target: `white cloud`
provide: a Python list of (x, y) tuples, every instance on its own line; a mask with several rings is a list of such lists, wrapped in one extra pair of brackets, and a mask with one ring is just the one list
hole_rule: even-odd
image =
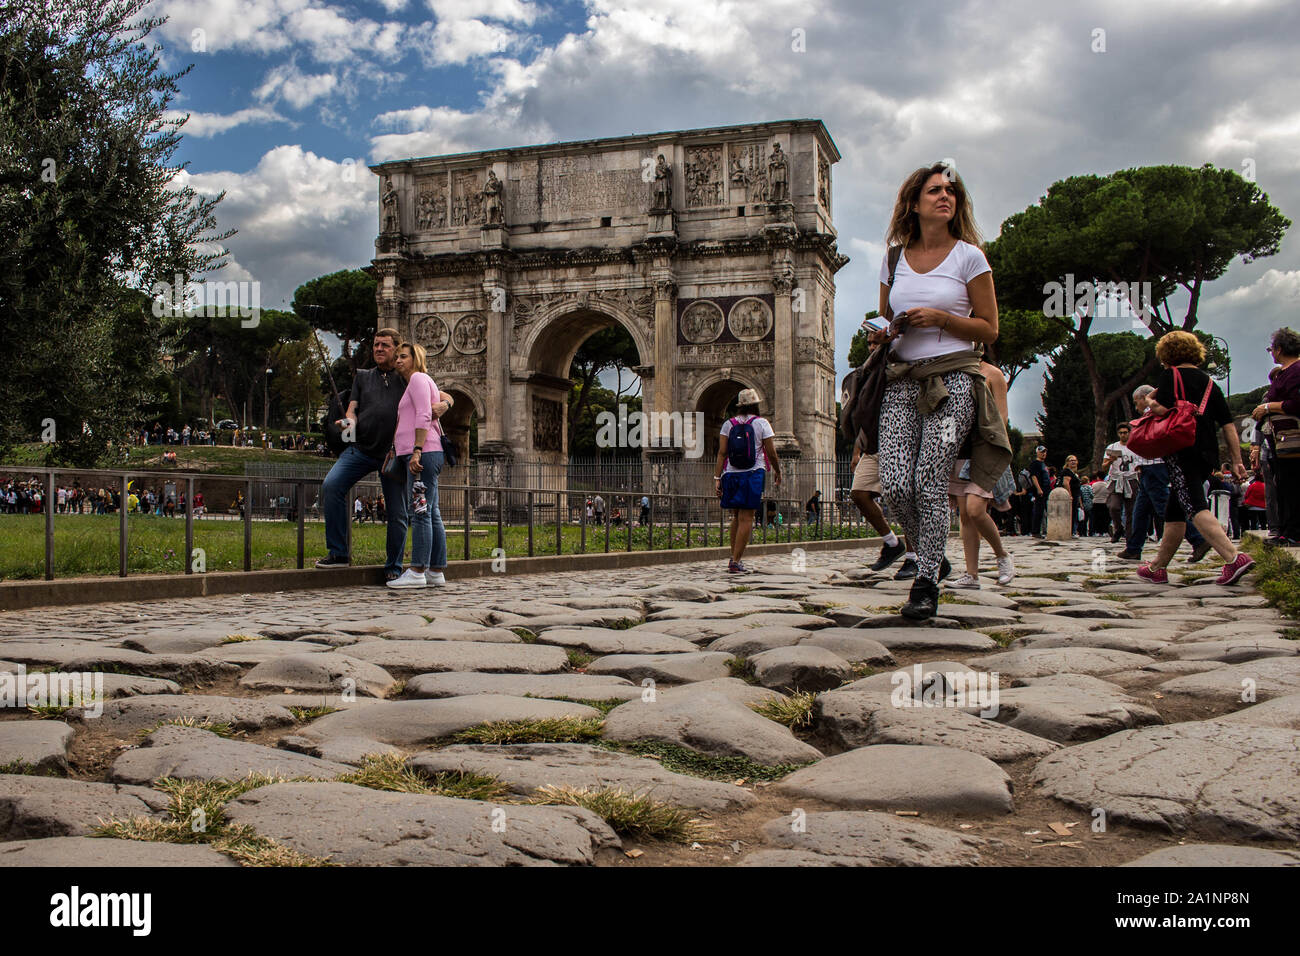
[(425, 23), (412, 28), (409, 35), (410, 41), (426, 66), (457, 65), (466, 63), (471, 59), (503, 52), (522, 42), (524, 38), (510, 29), (476, 19), (439, 21), (435, 24)]
[(441, 21), (445, 20), (452, 21), (486, 18), (528, 25), (535, 21), (539, 13), (538, 6), (525, 0), (426, 0), (428, 8)]
[[(190, 112), (188, 120), (180, 130), (184, 134), (199, 137), (210, 137), (247, 123), (282, 122), (286, 119), (272, 109), (261, 107), (250, 107), (228, 114)], [(169, 110), (165, 116), (169, 119), (187, 115), (185, 110)]]
[(217, 211), (220, 228), (236, 227), (239, 233), (226, 243), (233, 259), (242, 265), (238, 277), (261, 281), (263, 307), (281, 308), (297, 286), (311, 277), (367, 263), (373, 252), (373, 237), (377, 230), (377, 180), (361, 162), (335, 161), (293, 145), (282, 145), (267, 151), (252, 170), (244, 173), (225, 171), (197, 174), (181, 171), (175, 184), (189, 185), (205, 196), (227, 191)]
[(196, 31), (201, 31), (202, 48), (193, 52), (212, 54), (228, 49), (267, 54), (302, 47), (320, 62), (337, 63), (359, 55), (369, 55), (391, 60), (400, 54), (404, 25), (396, 22), (380, 23), (365, 17), (352, 18), (341, 8), (314, 0), (156, 0), (146, 10), (147, 14), (167, 16), (169, 20), (159, 29), (162, 35), (186, 50), (194, 50)]
[(310, 75), (302, 73), (293, 62), (276, 67), (269, 71), (261, 86), (253, 94), (262, 101), (272, 101), (283, 99), (295, 108), (300, 109), (333, 92), (339, 85), (338, 77), (332, 73)]

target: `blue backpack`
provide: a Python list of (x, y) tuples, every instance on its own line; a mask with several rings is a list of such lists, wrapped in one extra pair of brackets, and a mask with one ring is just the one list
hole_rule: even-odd
[(736, 418), (731, 418), (727, 444), (727, 458), (732, 468), (743, 471), (753, 468), (757, 460), (757, 446), (752, 418), (747, 422), (742, 423)]

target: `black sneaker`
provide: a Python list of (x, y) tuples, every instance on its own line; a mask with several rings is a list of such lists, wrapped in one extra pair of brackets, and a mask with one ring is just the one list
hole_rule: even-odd
[(315, 567), (325, 569), (342, 568), (349, 567), (351, 562), (346, 558), (341, 558), (333, 555), (329, 555), (320, 559), (315, 562)]
[(887, 568), (891, 564), (900, 556), (906, 552), (906, 546), (901, 540), (892, 545), (883, 545), (877, 560), (870, 567), (872, 571), (881, 571)]
[(907, 580), (916, 578), (918, 568), (915, 559), (906, 558), (901, 566), (894, 576), (894, 580)]
[(1208, 553), (1211, 549), (1209, 542), (1204, 540), (1199, 544), (1194, 547), (1191, 556), (1188, 558), (1187, 563), (1193, 564), (1202, 560)]
[(941, 559), (938, 580), (941, 582), (951, 574), (952, 567), (946, 556)]
[(908, 601), (900, 609), (900, 615), (910, 620), (926, 620), (934, 617), (936, 613), (939, 594), (939, 589), (937, 584), (923, 577), (916, 577), (911, 588)]

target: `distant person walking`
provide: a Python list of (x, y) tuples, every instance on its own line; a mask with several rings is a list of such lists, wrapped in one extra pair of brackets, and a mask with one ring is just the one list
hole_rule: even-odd
[(1238, 434), (1223, 394), (1205, 372), (1197, 367), (1205, 361), (1205, 348), (1194, 334), (1175, 330), (1162, 337), (1156, 345), (1156, 355), (1164, 367), (1151, 402), (1151, 414), (1162, 417), (1171, 412), (1180, 396), (1204, 409), (1197, 417), (1194, 444), (1165, 457), (1172, 492), (1165, 512), (1165, 527), (1156, 559), (1138, 570), (1138, 576), (1153, 583), (1168, 584), (1167, 565), (1183, 540), (1186, 522), (1190, 519), (1225, 562), (1216, 584), (1235, 584), (1255, 563), (1248, 554), (1238, 551), (1209, 507), (1204, 486), (1218, 460), (1217, 431), (1222, 431), (1237, 477), (1245, 477)]
[(757, 391), (743, 388), (737, 398), (736, 414), (721, 425), (721, 444), (715, 468), (715, 489), (721, 500), (721, 508), (733, 510), (730, 531), (731, 555), (727, 570), (731, 573), (746, 573), (749, 569), (744, 566), (741, 559), (752, 534), (755, 513), (762, 504), (767, 469), (771, 467), (774, 486), (779, 488), (781, 480), (780, 467), (773, 440), (774, 432), (770, 423), (759, 415), (760, 403)]
[(1127, 445), (1131, 430), (1128, 422), (1121, 422), (1116, 429), (1117, 441), (1106, 447), (1102, 468), (1108, 469), (1108, 507), (1110, 516), (1112, 544), (1132, 534), (1132, 520), (1137, 484), (1135, 457)]
[(1277, 533), (1267, 539), (1272, 543), (1290, 547), (1300, 545), (1300, 459), (1291, 452), (1280, 454), (1278, 431), (1285, 429), (1293, 434), (1300, 424), (1295, 418), (1300, 415), (1300, 333), (1284, 327), (1273, 334), (1269, 350), (1280, 369), (1272, 378), (1262, 403), (1251, 412), (1257, 422), (1265, 423), (1264, 457), (1271, 467), (1272, 487), (1277, 505)]

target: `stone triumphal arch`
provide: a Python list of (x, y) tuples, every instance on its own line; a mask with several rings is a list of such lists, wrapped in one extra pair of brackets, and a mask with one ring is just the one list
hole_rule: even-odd
[(625, 329), (639, 352), (644, 408), (651, 416), (649, 458), (656, 490), (669, 491), (682, 437), (671, 423), (702, 414), (711, 450), (726, 407), (743, 387), (758, 390), (783, 458), (834, 458), (834, 274), (849, 260), (838, 252), (831, 216), (831, 168), (840, 155), (820, 120), (792, 120), (400, 160), (370, 167), (380, 176), (380, 224), (374, 264), (381, 321), (427, 346), (432, 376), (458, 399), (447, 424), (465, 459), (469, 415), (477, 417), (480, 478), (508, 484), (512, 461), (567, 461), (569, 366), (584, 338), (615, 323)]

